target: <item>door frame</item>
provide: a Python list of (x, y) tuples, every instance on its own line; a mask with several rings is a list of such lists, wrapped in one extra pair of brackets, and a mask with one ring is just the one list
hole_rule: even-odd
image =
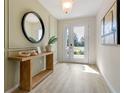
[[(84, 63), (88, 64), (89, 62), (89, 26), (85, 24), (68, 24), (70, 25), (65, 25), (63, 31), (64, 29), (63, 34), (63, 42), (62, 40), (63, 46), (63, 61), (65, 62), (69, 62), (80, 63)], [(86, 50), (85, 53), (85, 57), (82, 61), (82, 59), (74, 59), (72, 58), (73, 59), (69, 59), (67, 58), (66, 60), (65, 56), (65, 52), (66, 54), (65, 49), (65, 39), (64, 41), (65, 37), (65, 33), (67, 28), (69, 28), (71, 32), (72, 31), (73, 31), (73, 27), (76, 26), (84, 26), (85, 28), (85, 32), (86, 36), (85, 37), (86, 39), (85, 44), (86, 42), (85, 46)], [(73, 33), (71, 33), (71, 34), (72, 34)], [(69, 38), (70, 40), (70, 37)], [(73, 45), (74, 45), (74, 44), (73, 43)], [(87, 48), (86, 49), (86, 47), (87, 47)], [(72, 56), (72, 55), (71, 54), (71, 56)]]

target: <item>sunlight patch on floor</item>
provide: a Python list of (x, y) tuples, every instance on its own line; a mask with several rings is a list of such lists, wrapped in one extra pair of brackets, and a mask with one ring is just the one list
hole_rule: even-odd
[(83, 65), (84, 67), (83, 73), (84, 72), (91, 73), (98, 74), (100, 73), (96, 70), (87, 65)]
[(80, 71), (87, 73), (99, 74), (99, 71), (87, 65), (81, 65), (83, 66), (75, 65), (73, 68), (73, 72), (74, 70), (76, 74), (77, 73), (79, 72), (80, 74)]

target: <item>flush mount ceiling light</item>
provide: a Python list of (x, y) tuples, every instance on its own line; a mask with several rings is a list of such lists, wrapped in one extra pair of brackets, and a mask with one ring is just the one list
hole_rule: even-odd
[(71, 12), (73, 3), (73, 0), (63, 0), (62, 3), (62, 7), (65, 14), (67, 14)]

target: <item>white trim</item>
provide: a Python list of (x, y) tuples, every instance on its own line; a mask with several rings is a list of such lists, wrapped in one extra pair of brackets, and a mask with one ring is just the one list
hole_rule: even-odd
[(111, 84), (107, 78), (108, 77), (104, 77), (106, 76), (102, 73), (101, 72), (100, 70), (100, 72), (103, 77), (107, 85), (111, 92), (112, 93), (117, 93), (114, 88), (113, 88)]
[(112, 86), (107, 78), (103, 75), (103, 77), (109, 88), (111, 92), (112, 93), (117, 93)]
[(19, 85), (18, 83), (17, 85), (16, 85), (12, 88), (4, 92), (7, 93), (11, 93), (20, 86)]

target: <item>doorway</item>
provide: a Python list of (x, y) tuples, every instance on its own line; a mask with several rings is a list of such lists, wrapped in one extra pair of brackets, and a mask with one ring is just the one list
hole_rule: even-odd
[(88, 27), (84, 25), (68, 25), (70, 26), (66, 26), (64, 30), (63, 39), (64, 39), (63, 42), (64, 40), (63, 47), (63, 60), (67, 62), (73, 62), (84, 63), (88, 63)]

